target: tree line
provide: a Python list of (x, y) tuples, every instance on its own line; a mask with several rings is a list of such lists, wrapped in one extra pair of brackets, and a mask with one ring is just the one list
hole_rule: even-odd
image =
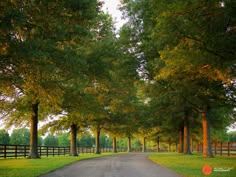
[[(30, 145), (30, 130), (26, 128), (20, 128), (18, 129), (14, 129), (10, 135), (9, 134), (5, 129), (0, 129), (0, 144), (9, 145)], [(69, 133), (61, 133), (57, 135), (48, 134), (47, 136), (38, 136), (38, 145), (41, 146), (70, 146), (70, 137)], [(86, 134), (81, 134), (81, 135), (77, 140), (77, 145), (80, 147), (85, 147), (94, 148), (95, 146), (95, 140), (94, 136), (90, 133), (84, 133)], [(103, 148), (112, 148), (112, 138), (107, 135), (103, 134), (100, 137), (100, 147)], [(141, 141), (137, 138), (133, 139), (133, 140), (131, 145), (133, 149), (141, 149), (142, 147)], [(126, 149), (127, 147), (127, 142), (125, 138), (120, 138), (117, 142), (117, 147), (120, 148)]]
[[(117, 139), (125, 137), (128, 151), (131, 149), (132, 138), (137, 136), (141, 137), (142, 148), (145, 149), (147, 139), (151, 140), (156, 143), (156, 148), (160, 150), (160, 141), (164, 141), (170, 144), (178, 142), (180, 152), (191, 154), (190, 141), (203, 142), (204, 147), (203, 157), (213, 157), (211, 146), (212, 133), (222, 130), (236, 121), (235, 112), (235, 37), (236, 16), (234, 12), (235, 4), (233, 0), (226, 1), (208, 0), (186, 2), (184, 0), (169, 2), (162, 0), (142, 0), (136, 1), (124, 0), (121, 8), (128, 21), (116, 35), (111, 16), (101, 10), (102, 2), (94, 0), (62, 0), (57, 2), (45, 0), (5, 1), (1, 1), (0, 21), (0, 79), (0, 118), (6, 127), (10, 127), (14, 125), (30, 127), (30, 149), (29, 158), (40, 158), (36, 148), (39, 144), (38, 131), (55, 133), (70, 130), (70, 138), (71, 156), (77, 156), (77, 137), (79, 131), (92, 131), (95, 139), (96, 153), (100, 153), (101, 134), (109, 134), (115, 151)], [(38, 130), (38, 123), (45, 124)]]

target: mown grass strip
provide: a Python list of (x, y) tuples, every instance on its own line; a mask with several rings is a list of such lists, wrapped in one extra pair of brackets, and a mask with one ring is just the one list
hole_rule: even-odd
[(177, 153), (157, 153), (149, 156), (149, 159), (160, 165), (167, 167), (186, 177), (203, 177), (205, 176), (202, 171), (202, 167), (205, 165), (210, 165), (212, 168), (212, 173), (207, 176), (211, 177), (235, 177), (236, 175), (236, 158), (231, 157), (227, 157), (217, 156), (214, 158), (202, 158), (200, 154), (188, 155), (181, 154)]
[(105, 156), (113, 155), (115, 153), (104, 153), (99, 155), (97, 154), (81, 154), (81, 155), (77, 157), (67, 156), (43, 157), (40, 159), (27, 159), (23, 158), (19, 159), (0, 159), (0, 176), (3, 177), (36, 177), (40, 175), (45, 174), (49, 172), (57, 169), (77, 161), (85, 159), (94, 158)]

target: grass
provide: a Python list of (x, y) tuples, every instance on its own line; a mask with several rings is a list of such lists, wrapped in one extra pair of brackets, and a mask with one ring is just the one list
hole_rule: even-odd
[(35, 177), (44, 174), (62, 167), (77, 161), (84, 159), (94, 158), (98, 157), (105, 156), (113, 155), (113, 153), (104, 153), (99, 155), (97, 154), (79, 154), (81, 155), (77, 157), (67, 156), (63, 156), (47, 157), (43, 157), (40, 159), (27, 159), (23, 158), (17, 159), (0, 159), (0, 176), (3, 177)]
[[(235, 177), (236, 175), (236, 158), (231, 157), (227, 157), (217, 156), (214, 158), (202, 158), (200, 154), (188, 155), (181, 154), (175, 153), (159, 153), (157, 154), (153, 154), (149, 156), (149, 160), (150, 159), (156, 163), (169, 168), (186, 177), (202, 177), (207, 176), (202, 173), (202, 167), (205, 165), (210, 165), (212, 168), (212, 173), (208, 176), (211, 177)], [(225, 170), (227, 171), (222, 171)]]

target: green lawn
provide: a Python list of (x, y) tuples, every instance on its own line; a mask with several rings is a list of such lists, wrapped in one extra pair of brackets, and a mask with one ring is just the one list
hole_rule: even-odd
[(202, 158), (200, 154), (188, 155), (181, 154), (175, 153), (157, 153), (149, 156), (150, 159), (156, 163), (169, 168), (186, 177), (203, 177), (205, 176), (202, 171), (202, 167), (205, 165), (210, 165), (212, 168), (212, 173), (207, 176), (211, 177), (235, 177), (236, 175), (236, 158), (216, 156), (215, 158)]
[(104, 156), (113, 155), (113, 153), (104, 153), (100, 155), (94, 154), (82, 154), (78, 157), (64, 156), (46, 157), (42, 157), (41, 159), (26, 159), (22, 158), (18, 159), (0, 159), (0, 177), (35, 177), (40, 175), (45, 174), (51, 171), (59, 168), (69, 164), (73, 162), (78, 161), (83, 159), (94, 158)]

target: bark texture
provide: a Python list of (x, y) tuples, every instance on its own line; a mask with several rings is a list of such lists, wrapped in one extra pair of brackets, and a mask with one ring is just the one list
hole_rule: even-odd
[(142, 152), (146, 152), (146, 137), (143, 137), (142, 142)]
[(101, 129), (99, 125), (98, 124), (96, 131), (95, 145), (95, 154), (100, 154), (101, 153), (100, 150), (100, 133)]
[(203, 152), (202, 156), (205, 158), (209, 157), (210, 158), (214, 157), (212, 150), (211, 141), (210, 132), (210, 128), (208, 116), (207, 110), (206, 110), (201, 113), (202, 121), (203, 137)]
[(183, 153), (183, 133), (184, 135), (183, 130), (185, 129), (182, 128), (179, 132), (179, 153)]
[(76, 124), (72, 124), (70, 128), (71, 130), (71, 134), (70, 132), (71, 137), (70, 146), (70, 155), (73, 156), (78, 156), (77, 145), (77, 134), (78, 128)]
[(112, 143), (113, 147), (112, 145), (113, 149), (113, 153), (117, 153), (117, 144), (116, 137), (113, 137), (113, 142)]
[(31, 111), (30, 128), (30, 151), (28, 157), (28, 158), (37, 159), (35, 158), (40, 158), (39, 154), (38, 153), (38, 109), (39, 101), (37, 101), (31, 104)]
[(131, 152), (131, 137), (128, 137), (128, 138), (127, 142), (128, 140), (127, 145), (127, 152)]
[(161, 137), (157, 136), (157, 142), (156, 140), (157, 146), (157, 152), (160, 152), (160, 138)]
[(184, 127), (184, 153), (187, 154), (191, 154), (190, 138), (190, 131), (189, 120), (189, 116), (188, 111), (185, 111)]

